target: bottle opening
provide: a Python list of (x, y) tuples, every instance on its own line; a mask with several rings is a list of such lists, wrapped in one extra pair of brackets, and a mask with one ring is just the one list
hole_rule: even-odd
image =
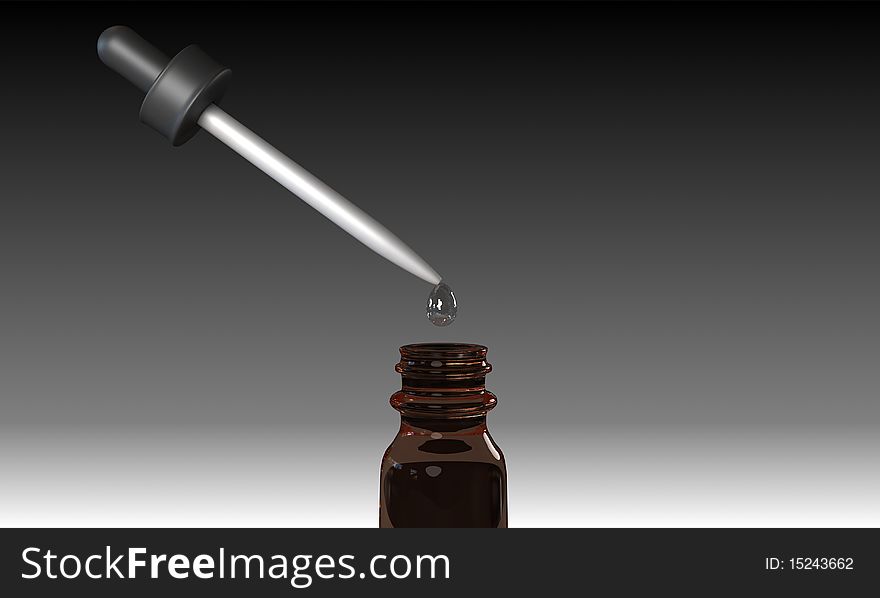
[(477, 344), (454, 343), (419, 343), (400, 346), (401, 359), (394, 369), (406, 380), (481, 380), (493, 367), (486, 361), (488, 347)]

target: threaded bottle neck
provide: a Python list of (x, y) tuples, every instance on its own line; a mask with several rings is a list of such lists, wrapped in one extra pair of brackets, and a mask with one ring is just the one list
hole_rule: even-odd
[(407, 344), (400, 348), (401, 359), (394, 369), (402, 375), (402, 390), (391, 397), (391, 404), (405, 416), (413, 417), (446, 418), (479, 417), (494, 407), (497, 400), (493, 394), (485, 390), (485, 376), (493, 367), (486, 361), (487, 347), (474, 344), (446, 343)]
[(440, 389), (461, 387), (468, 388), (484, 386), (486, 374), (492, 370), (492, 366), (486, 361), (487, 347), (475, 344), (449, 343), (421, 343), (405, 345), (400, 348), (401, 359), (394, 369), (402, 375), (404, 387), (410, 385), (417, 388), (428, 388), (435, 387)]

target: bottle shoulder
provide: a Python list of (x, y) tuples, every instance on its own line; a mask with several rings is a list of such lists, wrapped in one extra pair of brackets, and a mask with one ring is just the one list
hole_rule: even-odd
[(446, 434), (435, 432), (429, 434), (419, 433), (399, 433), (392, 441), (385, 453), (385, 459), (400, 463), (435, 461), (476, 461), (503, 465), (504, 461), (503, 453), (483, 425), (481, 430), (464, 433)]

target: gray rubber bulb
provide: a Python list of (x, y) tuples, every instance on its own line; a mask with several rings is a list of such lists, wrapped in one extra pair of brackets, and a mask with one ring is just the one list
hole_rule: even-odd
[(167, 56), (128, 27), (115, 25), (105, 30), (98, 38), (97, 53), (102, 62), (125, 78), (146, 94), (140, 112), (140, 120), (165, 136), (177, 147), (189, 139), (200, 130), (197, 122), (204, 109), (220, 100), (225, 92), (232, 72), (213, 60), (197, 46), (191, 44), (169, 60)]
[(159, 76), (169, 62), (169, 57), (144, 39), (130, 28), (123, 26), (114, 26), (105, 30), (98, 39), (97, 46), (98, 54), (103, 63), (124, 77), (142, 91), (146, 93)]

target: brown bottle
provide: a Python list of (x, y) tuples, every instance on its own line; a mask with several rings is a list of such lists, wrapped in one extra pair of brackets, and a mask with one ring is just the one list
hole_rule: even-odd
[(506, 468), (503, 455), (488, 433), (485, 415), (496, 405), (497, 397), (485, 389), (485, 376), (492, 368), (486, 361), (487, 348), (481, 345), (465, 344), (432, 343), (406, 345), (400, 348), (401, 359), (394, 369), (402, 375), (402, 389), (391, 396), (390, 404), (402, 414), (399, 433), (386, 451), (382, 461), (380, 481), (380, 527), (507, 527)]

